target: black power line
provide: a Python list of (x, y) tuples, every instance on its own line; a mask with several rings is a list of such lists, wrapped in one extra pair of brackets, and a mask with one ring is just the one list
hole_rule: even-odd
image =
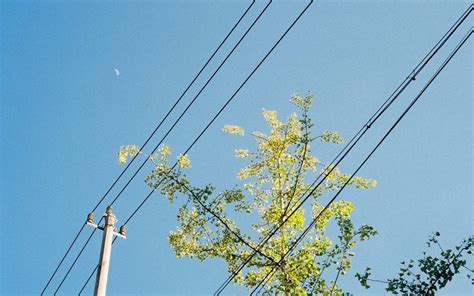
[[(187, 149), (184, 154), (188, 153), (190, 150), (197, 142), (200, 138), (207, 130), (228, 105), (235, 97), (238, 93), (268, 57), (294, 26), (299, 20), (302, 16), (312, 4), (315, 0), (311, 0), (310, 2), (301, 12), (282, 35), (275, 43), (272, 47), (252, 71), (228, 100), (221, 108), (201, 132), (198, 136)], [(153, 193), (154, 193), (155, 189), (153, 189), (144, 199), (132, 213), (125, 222), (126, 225), (136, 214), (146, 202)], [(79, 294), (83, 291), (85, 287), (90, 280), (97, 269), (97, 266), (96, 266), (86, 282), (83, 286)], [(176, 164), (172, 167), (176, 166)]]
[[(308, 226), (294, 242), (285, 254), (281, 258), (279, 261), (266, 275), (257, 285), (252, 292), (251, 295), (265, 282), (287, 256), (304, 238), (315, 224), (318, 219), (329, 207), (332, 204), (342, 191), (365, 164), (395, 128), (410, 110), (437, 77), (474, 32), (472, 27), (468, 32), (453, 50), (448, 57), (433, 75), (404, 111), (393, 124), (377, 144), (361, 163), (335, 195), (313, 220)], [(311, 193), (315, 192), (315, 187)]]
[[(140, 147), (140, 151), (144, 148), (162, 125), (185, 95), (194, 83), (199, 77), (220, 49), (243, 19), (247, 14), (251, 8), (255, 4), (255, 0), (253, 0), (228, 33), (204, 64), (176, 101), (146, 140)], [(46, 290), (75, 243), (77, 239), (85, 227), (85, 223), (83, 223), (75, 237), (62, 258), (51, 276), (45, 286), (41, 294), (42, 296)], [(93, 208), (90, 212), (94, 212), (114, 187), (138, 156), (135, 155), (115, 180), (98, 202)]]
[[(204, 85), (183, 111), (159, 142), (154, 148), (150, 154), (153, 154), (163, 142), (179, 122), (207, 86), (218, 72), (244, 39), (261, 17), (265, 13), (272, 1), (270, 0), (267, 4), (243, 35), (214, 72)], [(148, 160), (146, 158), (132, 176), (122, 188), (109, 205), (113, 205), (137, 175), (142, 168), (144, 167)], [(57, 288), (55, 294), (59, 290), (72, 269), (82, 253), (81, 251), (76, 257), (73, 263)], [(82, 250), (86, 247), (89, 242), (91, 238), (95, 233), (97, 229), (94, 229), (90, 235), (84, 246)], [(206, 131), (204, 130), (199, 136), (198, 138)], [(99, 223), (103, 220), (102, 216), (98, 223)], [(152, 195), (150, 193), (147, 198)], [(190, 147), (186, 152), (189, 151)]]
[[(321, 173), (302, 196), (305, 196), (316, 183), (317, 184), (314, 190), (318, 188), (326, 178), (347, 155), (368, 130), (399, 96), (408, 86), (413, 81), (414, 81), (417, 75), (426, 65), (456, 31), (474, 9), (474, 5), (472, 3), (468, 8), (436, 44), (397, 88), (353, 137), (337, 155), (329, 165), (331, 168), (318, 184), (318, 179), (322, 177)], [(257, 249), (261, 248), (291, 217), (312, 194), (308, 194), (304, 199), (299, 198), (301, 202), (297, 205), (287, 217), (283, 217), (283, 221), (277, 226), (258, 244)], [(219, 295), (230, 283), (235, 277), (256, 254), (254, 251), (239, 267), (235, 272), (224, 281), (215, 293), (215, 295)]]
[[(184, 154), (188, 152), (212, 124), (227, 106), (234, 98), (247, 82), (273, 51), (276, 47), (283, 39), (298, 21), (301, 17), (306, 11), (313, 2), (312, 0), (304, 9), (293, 22), (278, 40), (263, 58), (244, 81), (240, 86), (229, 99), (198, 136), (191, 144), (188, 148)], [(138, 206), (123, 224), (127, 224), (135, 215), (155, 191), (154, 188)], [(89, 276), (86, 282), (79, 293), (80, 295), (94, 274), (97, 270), (97, 265)], [(175, 163), (173, 167), (177, 164)], [(213, 212), (209, 211), (211, 214)]]

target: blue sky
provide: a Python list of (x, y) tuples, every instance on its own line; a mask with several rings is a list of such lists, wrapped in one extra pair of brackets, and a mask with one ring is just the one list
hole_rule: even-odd
[[(121, 170), (114, 156), (121, 145), (143, 142), (251, 1), (123, 1), (109, 2), (87, 1), (2, 1), (1, 6), (1, 216), (2, 295), (38, 295), (86, 216)], [(349, 139), (408, 74), (469, 5), (469, 1), (316, 1), (304, 16), (190, 153), (194, 165), (190, 175), (199, 184), (211, 182), (222, 188), (236, 183), (235, 174), (242, 163), (233, 158), (233, 149), (248, 145), (250, 141), (224, 136), (220, 128), (227, 123), (239, 124), (249, 130), (264, 129), (261, 108), (278, 110), (282, 117), (294, 111), (287, 101), (292, 93), (313, 91), (316, 99), (312, 114), (317, 130), (334, 129)], [(359, 174), (379, 180), (377, 189), (362, 192), (348, 191), (344, 196), (356, 204), (355, 222), (375, 225), (380, 235), (358, 248), (353, 264), (354, 272), (372, 266), (374, 278), (384, 279), (396, 274), (401, 260), (420, 257), (428, 235), (435, 229), (442, 233), (442, 244), (449, 248), (473, 233), (472, 150), (473, 129), (472, 116), (472, 39), (455, 57)], [(166, 234), (176, 226), (176, 208), (156, 193), (128, 226), (128, 238), (114, 245), (108, 291), (112, 295), (209, 295), (226, 279), (225, 266), (218, 259), (202, 263), (187, 259), (176, 259), (166, 240)], [(185, 149), (212, 116), (235, 90), (305, 5), (306, 1), (274, 1), (268, 11), (218, 74), (167, 140), (177, 152)], [(382, 119), (340, 168), (351, 172), (420, 89), (473, 23), (471, 16)], [(60, 291), (60, 295), (77, 294), (98, 258), (100, 237), (96, 235)], [(179, 112), (189, 102), (264, 5), (264, 1), (259, 1), (179, 106)], [(143, 170), (113, 208), (122, 222), (149, 191), (142, 181), (147, 171)], [(466, 276), (461, 276), (439, 295), (471, 295), (472, 289)], [(383, 294), (383, 287), (374, 284), (370, 293), (360, 288), (349, 273), (340, 284), (357, 295)], [(343, 147), (334, 146), (315, 152), (320, 159), (328, 161)], [(47, 291), (53, 292), (72, 260), (70, 255)], [(171, 124), (171, 119), (151, 142), (156, 143)], [(241, 288), (231, 287), (226, 293), (246, 293)], [(83, 243), (91, 229), (86, 229), (78, 243)], [(96, 216), (106, 209), (103, 203)], [(115, 75), (114, 68), (120, 69), (120, 76)], [(178, 118), (177, 111), (170, 119)]]

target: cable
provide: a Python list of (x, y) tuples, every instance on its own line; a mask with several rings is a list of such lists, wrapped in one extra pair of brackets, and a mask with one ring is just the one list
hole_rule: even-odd
[[(188, 148), (184, 154), (190, 151), (190, 150), (197, 142), (227, 106), (235, 97), (238, 93), (263, 63), (273, 51), (276, 47), (284, 38), (310, 6), (313, 2), (313, 0), (311, 1), (298, 16), (282, 35), (268, 52), (262, 59), (248, 76), (234, 93), (216, 114), (208, 124)], [(138, 206), (127, 219), (124, 224), (125, 225), (132, 219), (145, 203), (154, 192), (154, 188)], [(83, 286), (79, 294), (82, 292), (92, 276), (96, 272), (97, 266)], [(175, 163), (173, 167), (177, 164)]]
[[(385, 140), (400, 122), (428, 88), (446, 66), (474, 32), (474, 29), (471, 28), (469, 32), (462, 39), (448, 57), (433, 75), (418, 94), (394, 123), (368, 155), (352, 174), (349, 178), (329, 202), (312, 221), (282, 257), (279, 261), (265, 277), (257, 285), (252, 292), (251, 295), (269, 278), (269, 276), (276, 268), (297, 245), (306, 236), (309, 231), (315, 224), (317, 220), (329, 207), (332, 204), (342, 191), (365, 164)], [(315, 190), (315, 189), (312, 190), (312, 194)]]
[[(378, 148), (382, 143), (398, 124), (401, 120), (412, 107), (421, 96), (424, 92), (444, 68), (467, 40), (474, 32), (473, 28), (470, 30), (456, 47), (438, 70), (431, 78), (425, 86), (406, 109), (389, 130), (370, 153), (353, 173), (351, 176), (339, 190), (336, 194), (323, 209), (313, 220), (312, 222), (292, 245), (289, 249), (279, 261), (279, 265), (285, 258), (295, 247), (307, 234), (312, 227), (313, 227), (317, 220), (324, 212), (334, 201), (351, 180), (355, 174), (359, 171), (366, 162)], [(260, 281), (256, 288), (252, 291), (251, 295), (256, 291), (258, 287), (268, 280), (270, 274), (277, 269), (274, 267), (266, 276), (262, 281)]]
[[(414, 81), (417, 75), (427, 64), (465, 20), (474, 8), (472, 3), (468, 8), (428, 53), (414, 69), (379, 108), (337, 155), (329, 165), (331, 169), (316, 186), (315, 189), (319, 187), (326, 178), (334, 169), (347, 155), (364, 135), (367, 131), (408, 86), (413, 81)], [(260, 242), (257, 248), (261, 247), (268, 242), (268, 241), (302, 205), (311, 195), (311, 193), (305, 197), (293, 211), (272, 231)], [(252, 253), (247, 260), (242, 263), (236, 271), (223, 282), (214, 295), (219, 295), (230, 283), (235, 277), (256, 254)], [(314, 186), (322, 175), (321, 173), (302, 196), (306, 195), (312, 186)], [(342, 157), (338, 160), (337, 160), (340, 156)]]
[[(133, 213), (131, 216), (131, 218), (130, 216), (128, 220), (127, 218), (127, 222), (130, 221), (130, 220), (141, 207), (151, 195), (153, 192), (154, 191), (150, 192), (150, 194), (148, 194), (148, 195), (145, 199)], [(204, 130), (198, 137), (192, 145), (195, 143), (204, 132)], [(209, 128), (210, 124), (212, 124), (212, 120), (211, 122), (206, 128), (206, 130), (208, 126)], [(190, 149), (189, 147), (187, 151), (189, 151), (192, 146), (190, 146)], [(413, 72), (417, 74), (419, 71), (417, 72)], [(382, 106), (379, 110), (384, 106), (382, 104)], [(420, 62), (420, 65), (422, 62), (424, 61)], [(471, 10), (473, 9), (471, 8), (470, 8)], [(412, 79), (413, 78), (409, 79), (412, 80)], [(245, 80), (244, 84), (246, 82)], [(428, 62), (427, 60), (426, 63)], [(251, 76), (253, 73), (250, 75)], [(454, 33), (453, 31), (452, 33)], [(225, 108), (224, 106), (223, 108)], [(268, 57), (268, 54), (267, 55)], [(430, 58), (431, 60), (431, 57)], [(424, 65), (423, 66), (424, 68)], [(257, 67), (258, 69), (258, 66)], [(421, 72), (421, 69), (420, 70)], [(240, 88), (239, 89), (240, 91)], [(221, 110), (222, 112), (222, 109)]]
[[(174, 128), (187, 111), (192, 105), (213, 78), (231, 55), (257, 22), (267, 9), (272, 2), (272, 0), (270, 0), (240, 39), (226, 57), (216, 70), (207, 81), (205, 84), (181, 114), (175, 122), (155, 147), (150, 154), (153, 154), (163, 142), (169, 134)], [(189, 151), (199, 139), (207, 130), (210, 126), (220, 114), (227, 106), (236, 94), (244, 86), (242, 85), (226, 103), (208, 124), (183, 154), (187, 154)], [(121, 195), (142, 168), (147, 163), (148, 159), (145, 159), (138, 169), (117, 195), (112, 201), (109, 205), (113, 205), (115, 202)], [(153, 189), (139, 206), (125, 222), (124, 225), (126, 225), (129, 221), (136, 213), (146, 201), (152, 194), (154, 191)], [(173, 169), (177, 164), (176, 162), (171, 169)], [(258, 68), (262, 62), (256, 67)], [(243, 83), (246, 83), (249, 78)]]
[[(154, 153), (166, 138), (185, 114), (203, 91), (221, 68), (239, 45), (264, 13), (268, 8), (272, 1), (270, 0), (263, 10), (260, 13), (247, 30), (215, 71), (211, 76), (193, 99), (166, 133), (155, 147), (150, 154)], [(147, 162), (148, 160), (146, 158), (136, 171), (112, 201), (109, 205), (113, 205)], [(134, 211), (134, 212), (124, 224), (125, 226), (131, 218), (135, 215), (139, 208)], [(141, 207), (144, 203), (151, 195), (155, 191), (153, 190), (145, 199), (140, 206)], [(70, 269), (72, 269), (77, 261), (80, 255), (79, 253)], [(197, 139), (201, 136), (210, 125), (210, 123), (205, 129), (198, 137)], [(197, 140), (195, 140), (190, 147), (192, 147)], [(63, 278), (63, 282), (69, 273)], [(218, 114), (225, 108), (224, 106)], [(103, 216), (99, 222), (99, 223), (103, 220)], [(85, 246), (87, 246), (89, 241), (87, 241)], [(190, 148), (184, 153), (186, 154)], [(230, 102), (228, 101), (225, 106)], [(218, 117), (216, 116), (213, 121)]]
[[(199, 77), (220, 49), (243, 19), (247, 14), (256, 1), (253, 0), (228, 33), (204, 64), (176, 101), (146, 140), (140, 147), (140, 151), (144, 148), (162, 125), (185, 95), (194, 83)], [(135, 155), (126, 166), (98, 202), (93, 208), (90, 212), (94, 212), (114, 187), (135, 160), (138, 155)], [(68, 248), (65, 254), (58, 265), (42, 291), (41, 294), (42, 296), (46, 290), (73, 246), (75, 243), (78, 237), (84, 229), (85, 222), (81, 227), (78, 233)]]
[[(152, 154), (161, 144), (169, 133), (196, 99), (201, 93), (217, 72), (223, 65), (240, 43), (250, 31), (256, 23), (265, 12), (268, 8), (272, 1), (270, 0), (254, 21), (238, 42), (224, 60), (213, 74), (209, 79), (204, 86), (190, 103), (172, 127), (168, 131), (151, 153)], [(195, 139), (192, 143), (183, 154), (187, 154), (200, 138), (207, 130), (227, 106), (248, 80), (253, 74), (263, 61), (261, 61), (251, 74), (244, 82), (234, 94), (221, 108), (218, 112), (213, 118)], [(129, 222), (148, 199), (154, 192), (155, 190), (154, 188), (145, 198), (142, 202), (126, 220), (124, 224), (125, 226)], [(112, 202), (111, 205), (115, 202), (131, 181), (135, 177), (138, 172), (138, 170), (127, 183)], [(147, 163), (148, 159), (145, 159), (141, 166), (140, 165), (139, 170)], [(176, 167), (177, 163), (175, 163), (172, 168), (172, 169)]]

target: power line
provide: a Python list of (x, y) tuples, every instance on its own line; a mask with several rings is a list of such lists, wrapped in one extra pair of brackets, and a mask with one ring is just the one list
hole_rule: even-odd
[[(408, 86), (415, 79), (418, 74), (427, 64), (440, 49), (454, 33), (465, 20), (474, 8), (472, 3), (468, 8), (443, 36), (405, 79), (362, 127), (336, 156), (329, 165), (331, 168), (313, 190), (317, 189), (327, 177), (347, 155), (368, 130), (399, 96)], [(276, 227), (258, 244), (257, 249), (260, 248), (269, 241), (269, 240), (291, 217), (311, 195), (311, 192), (303, 199), (300, 198), (300, 202), (287, 217), (285, 217), (281, 223)], [(255, 255), (254, 251), (239, 267), (233, 274), (226, 279), (217, 290), (214, 295), (219, 295), (230, 283), (235, 277)], [(321, 173), (302, 196), (305, 196), (309, 191), (318, 181), (322, 175)]]
[[(312, 0), (303, 10), (288, 28), (268, 52), (257, 65), (236, 91), (234, 93), (227, 101), (212, 119), (197, 137), (186, 150), (184, 154), (186, 154), (196, 143), (212, 124), (227, 106), (244, 86), (247, 82), (273, 51), (284, 38), (310, 6), (314, 2)], [(153, 189), (138, 206), (129, 217), (124, 224), (127, 224), (135, 215), (155, 191), (155, 189)], [(89, 277), (79, 293), (80, 295), (90, 280), (97, 269), (97, 265)], [(206, 209), (206, 210), (212, 214), (210, 210)]]
[[(278, 263), (266, 275), (257, 285), (252, 292), (251, 295), (263, 284), (276, 269), (286, 257), (304, 238), (308, 234), (312, 227), (316, 224), (317, 220), (329, 207), (332, 204), (342, 191), (365, 164), (385, 140), (414, 105), (446, 66), (474, 32), (472, 28), (470, 30), (463, 38), (453, 50), (448, 57), (429, 80), (404, 111), (398, 118), (377, 144), (363, 161), (351, 175), (348, 179), (335, 195), (313, 220), (295, 241), (288, 250), (281, 258)], [(315, 192), (314, 188), (311, 193)]]
[[(188, 153), (190, 150), (197, 142), (200, 138), (207, 130), (228, 105), (235, 97), (245, 85), (263, 63), (278, 45), (285, 37), (311, 5), (315, 1), (311, 0), (310, 2), (302, 11), (282, 35), (275, 43), (272, 47), (252, 71), (228, 100), (221, 108), (201, 132), (198, 136), (187, 149), (184, 154)], [(144, 199), (132, 213), (129, 217), (124, 224), (127, 224), (136, 214), (146, 202), (153, 193), (154, 193), (155, 189), (153, 189)], [(79, 293), (81, 293), (87, 284), (90, 279), (97, 269), (97, 266), (88, 279)], [(177, 164), (175, 163), (173, 167)]]
[[(251, 8), (255, 4), (255, 0), (252, 0), (251, 4), (247, 8), (225, 37), (204, 64), (173, 105), (141, 146), (140, 151), (144, 148), (162, 125), (185, 95), (191, 87), (199, 77), (214, 57), (247, 14)], [(50, 277), (41, 294), (42, 296), (46, 290), (75, 243), (77, 239), (85, 227), (85, 223), (83, 223), (75, 237), (57, 266), (51, 277)], [(114, 187), (135, 160), (138, 155), (135, 155), (126, 166), (108, 189), (98, 202), (93, 208), (90, 212), (94, 212)]]
[[(202, 134), (201, 132), (201, 134), (200, 137)], [(190, 148), (187, 150), (188, 151)]]
[[(163, 142), (175, 127), (196, 100), (211, 81), (218, 72), (244, 39), (261, 17), (265, 13), (272, 1), (270, 0), (264, 8), (232, 49), (218, 67), (200, 90), (187, 106), (184, 110), (180, 115), (155, 147), (150, 154), (153, 154)], [(132, 176), (122, 188), (109, 205), (113, 205), (121, 195), (143, 167), (144, 167), (148, 160), (146, 158)], [(68, 275), (70, 271), (74, 266), (81, 254), (78, 254), (68, 272), (65, 276), (61, 282), (61, 286), (64, 281)], [(91, 237), (95, 234), (96, 229), (94, 229), (86, 243), (84, 247), (87, 245)], [(198, 137), (198, 138), (207, 130), (207, 126), (206, 128)], [(191, 145), (185, 153), (187, 153), (192, 146)], [(103, 216), (100, 220), (98, 223), (102, 222)], [(151, 195), (152, 191), (146, 199)], [(127, 220), (124, 224), (125, 224), (129, 221)], [(137, 212), (135, 211), (132, 216)], [(221, 111), (224, 109), (222, 107)], [(193, 146), (196, 141), (193, 143)]]

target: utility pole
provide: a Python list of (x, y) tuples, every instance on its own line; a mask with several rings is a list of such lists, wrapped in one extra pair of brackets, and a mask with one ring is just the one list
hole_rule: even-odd
[(103, 216), (105, 221), (103, 227), (93, 223), (94, 214), (92, 213), (89, 214), (87, 220), (87, 224), (92, 227), (103, 230), (103, 235), (100, 255), (99, 260), (94, 293), (95, 296), (106, 296), (106, 291), (108, 275), (113, 238), (115, 235), (124, 239), (127, 238), (125, 234), (126, 230), (125, 225), (121, 225), (119, 233), (115, 232), (115, 225), (117, 221), (116, 216), (113, 214), (111, 206), (108, 206), (106, 212)]

